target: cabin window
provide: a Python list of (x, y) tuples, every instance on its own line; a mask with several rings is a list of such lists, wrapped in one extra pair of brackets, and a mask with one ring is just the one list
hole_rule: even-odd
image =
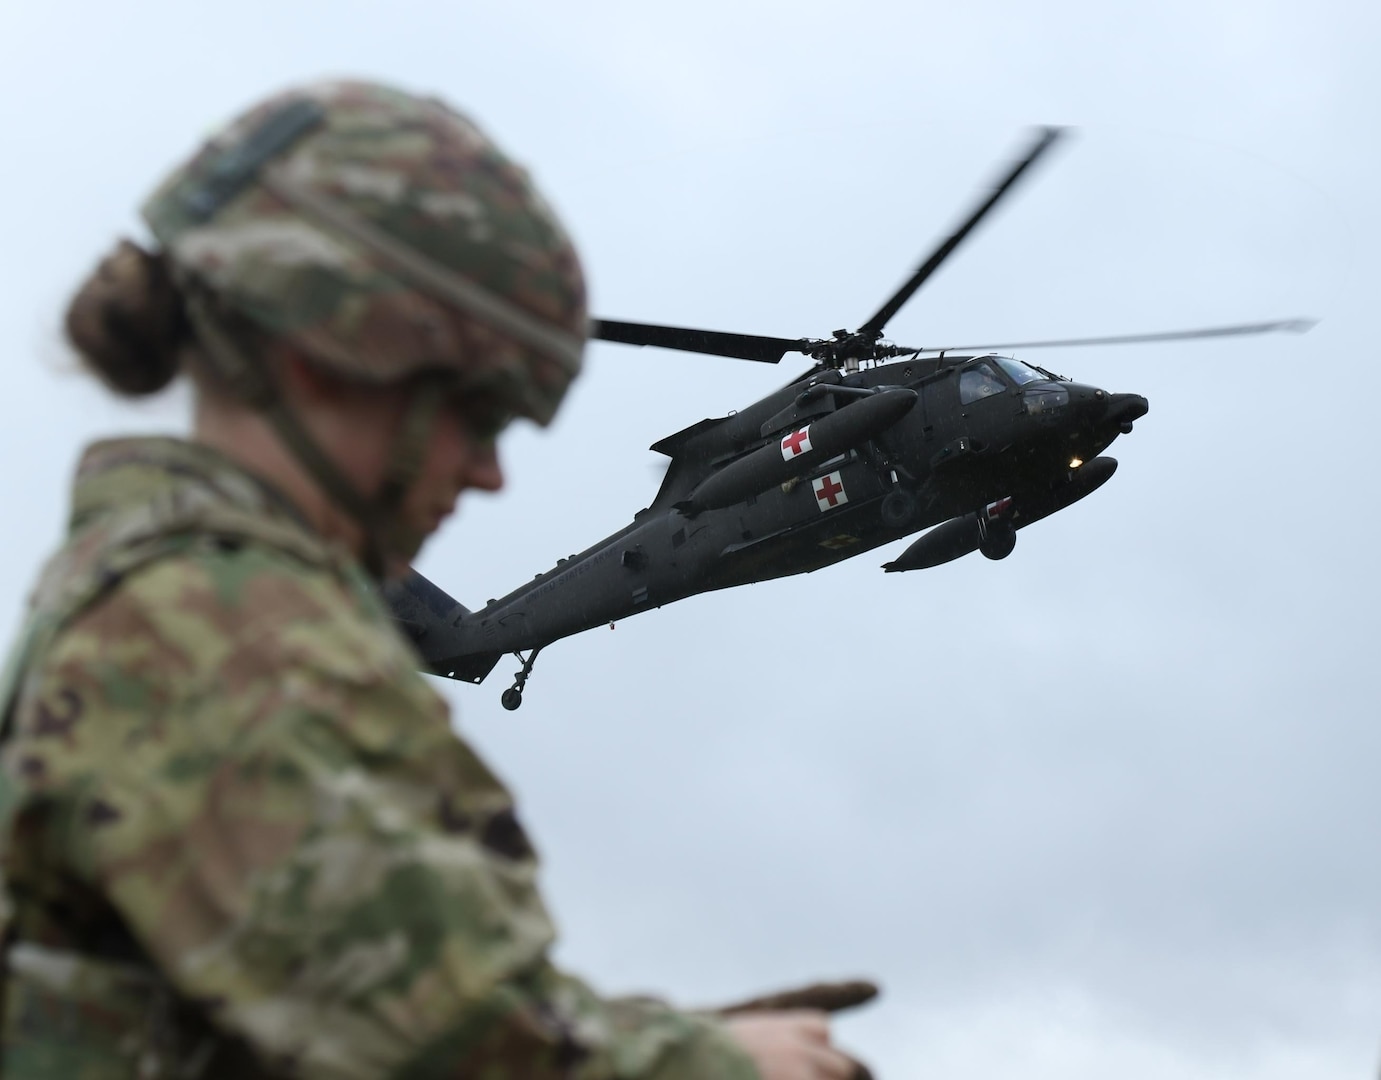
[(961, 373), (959, 383), (960, 401), (964, 406), (981, 399), (1006, 392), (1008, 387), (987, 363), (983, 363), (968, 368)]

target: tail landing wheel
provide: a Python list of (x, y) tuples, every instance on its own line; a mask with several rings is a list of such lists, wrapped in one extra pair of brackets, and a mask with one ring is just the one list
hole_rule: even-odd
[(533, 649), (525, 659), (520, 651), (512, 654), (522, 662), (522, 667), (520, 671), (515, 673), (513, 686), (503, 692), (501, 696), (501, 704), (507, 711), (514, 711), (520, 707), (523, 699), (522, 695), (527, 681), (530, 676), (537, 657), (540, 651), (539, 647)]

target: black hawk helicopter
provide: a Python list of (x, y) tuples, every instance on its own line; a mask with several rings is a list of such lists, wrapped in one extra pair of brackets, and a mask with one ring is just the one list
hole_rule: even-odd
[(775, 393), (729, 416), (699, 421), (651, 446), (671, 460), (657, 496), (628, 526), (473, 613), (417, 572), (388, 589), (392, 608), (433, 674), (479, 684), (507, 652), (523, 664), (501, 703), (516, 710), (540, 649), (564, 637), (702, 592), (813, 571), (932, 526), (883, 569), (891, 573), (932, 567), (975, 551), (1000, 560), (1014, 549), (1017, 531), (1083, 498), (1111, 479), (1118, 462), (1101, 453), (1149, 410), (1145, 397), (1094, 388), (998, 353), (1003, 350), (1158, 341), (1308, 329), (1301, 319), (1172, 332), (938, 349), (884, 343), (883, 327), (1060, 136), (1062, 129), (1046, 128), (985, 199), (870, 319), (853, 332), (837, 329), (829, 339), (792, 339), (605, 320), (592, 322), (593, 338), (772, 363), (791, 353), (806, 353), (817, 365)]

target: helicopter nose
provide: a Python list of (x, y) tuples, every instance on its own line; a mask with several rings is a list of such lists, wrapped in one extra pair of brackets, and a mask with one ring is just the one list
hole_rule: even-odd
[(1110, 422), (1118, 424), (1124, 434), (1130, 432), (1134, 421), (1147, 414), (1149, 410), (1149, 403), (1145, 397), (1135, 394), (1111, 394), (1108, 400), (1106, 416)]

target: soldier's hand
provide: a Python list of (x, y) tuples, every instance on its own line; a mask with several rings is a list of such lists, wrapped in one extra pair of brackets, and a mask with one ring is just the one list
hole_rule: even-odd
[(872, 1080), (866, 1068), (832, 1046), (830, 1042), (829, 1018), (822, 1012), (811, 1009), (776, 1012), (756, 1011), (727, 1017), (724, 1022), (730, 1034), (753, 1061), (763, 1080)]

